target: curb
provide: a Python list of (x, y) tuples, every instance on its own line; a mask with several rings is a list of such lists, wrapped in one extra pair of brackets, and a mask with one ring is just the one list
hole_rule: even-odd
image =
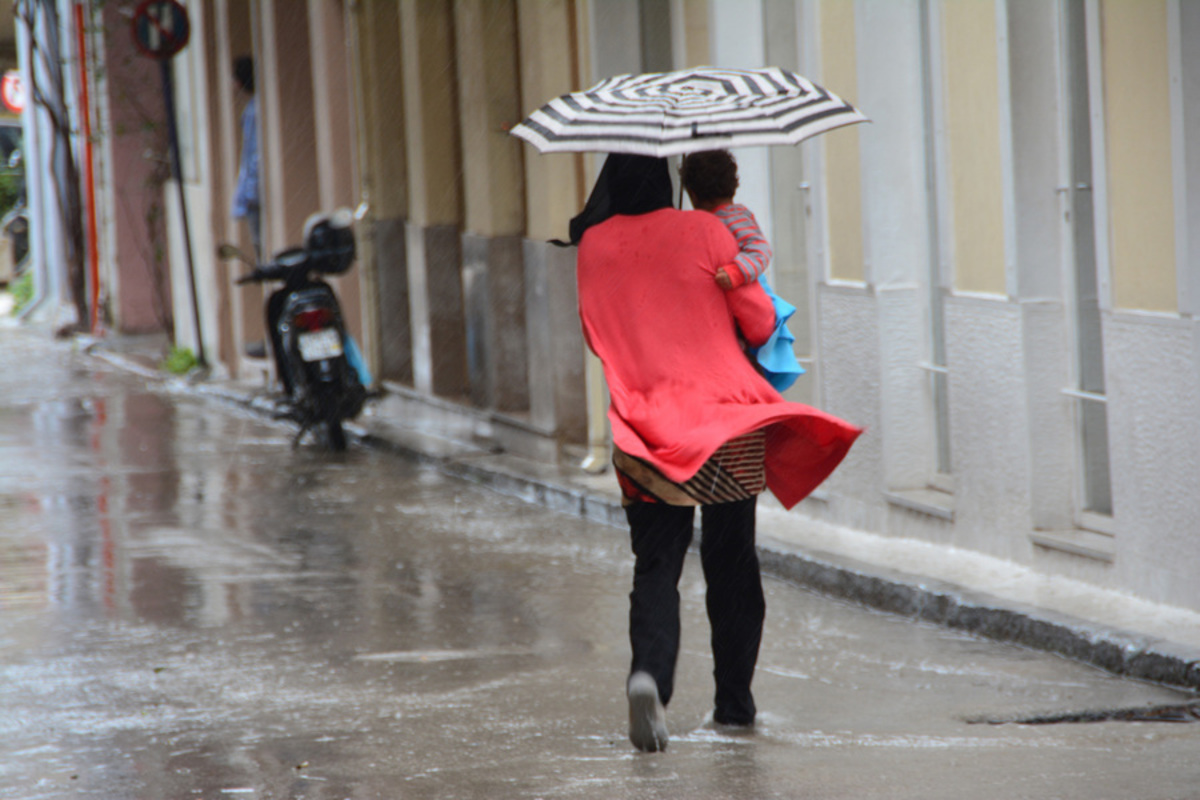
[(998, 641), (1007, 642), (1057, 654), (1123, 676), (1190, 690), (1200, 689), (1200, 652), (1191, 652), (1177, 644), (1094, 623), (1042, 608), (1018, 604), (958, 586), (927, 580), (884, 569), (853, 564), (837, 557), (775, 549), (768, 545), (759, 547), (764, 570), (828, 596), (833, 596), (879, 610), (948, 627)]
[[(758, 552), (763, 572), (819, 593), (870, 608), (1056, 654), (1123, 676), (1193, 691), (1200, 690), (1200, 652), (1178, 644), (1087, 621), (1039, 607), (1020, 604), (953, 585), (827, 553), (818, 553), (778, 541), (760, 526)], [(380, 426), (348, 425), (347, 431), (364, 445), (433, 466), (444, 474), (535, 505), (617, 528), (625, 528), (625, 516), (618, 495), (574, 485), (568, 477), (547, 478), (545, 467), (486, 447), (459, 442), (440, 441), (436, 449), (429, 446), (430, 435), (414, 431), (401, 432)], [(274, 406), (269, 400), (228, 383), (179, 380), (178, 384), (199, 394), (270, 416)], [(88, 347), (87, 353), (140, 375), (168, 382), (169, 377), (125, 356), (97, 347)]]

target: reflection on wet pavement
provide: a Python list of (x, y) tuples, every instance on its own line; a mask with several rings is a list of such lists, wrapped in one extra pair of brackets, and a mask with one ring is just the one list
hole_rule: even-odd
[[(1193, 725), (1133, 734), (1137, 725), (1058, 728), (968, 726), (967, 717), (1035, 710), (1179, 702), (1179, 693), (1126, 682), (1062, 660), (834, 603), (770, 581), (768, 625), (756, 688), (763, 717), (753, 735), (734, 735), (706, 723), (711, 685), (701, 577), (691, 562), (684, 579), (685, 635), (667, 754), (636, 757), (625, 738), (626, 600), (631, 559), (622, 533), (499, 497), (393, 457), (355, 447), (342, 456), (290, 445), (291, 431), (242, 412), (162, 390), (70, 352), (0, 331), (0, 514), (0, 797), (184, 798), (717, 797), (1158, 797), (1188, 783), (1187, 770), (1158, 771), (1163, 794), (1096, 794), (1122, 787), (1106, 771), (1134, 778), (1195, 751)], [(1056, 767), (1066, 764), (1087, 776), (1056, 784)], [(948, 759), (958, 774), (939, 780)]]

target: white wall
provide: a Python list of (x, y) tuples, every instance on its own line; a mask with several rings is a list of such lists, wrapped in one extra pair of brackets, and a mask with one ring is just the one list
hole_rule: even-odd
[[(199, 8), (192, 8), (189, 14), (192, 43), (173, 59), (176, 115), (184, 190), (195, 292), (200, 310), (201, 331), (207, 363), (221, 374), (227, 374), (228, 365), (218, 363), (219, 341), (219, 292), (217, 283), (212, 201), (211, 142), (207, 132), (213, 128), (205, 101), (209, 92), (203, 46), (206, 36), (203, 26), (204, 16)], [(164, 185), (167, 233), (176, 342), (198, 353), (192, 298), (192, 285), (177, 183), (172, 179)]]
[[(710, 50), (713, 66), (739, 68), (756, 68), (765, 66), (764, 19), (762, 0), (721, 0), (710, 3)], [(738, 163), (740, 186), (735, 201), (747, 206), (754, 214), (768, 241), (774, 241), (774, 221), (771, 208), (770, 175), (767, 149), (761, 148), (738, 148), (734, 153)]]
[(1200, 584), (1194, 570), (1200, 562), (1200, 374), (1195, 321), (1114, 312), (1105, 317), (1106, 362), (1114, 520), (1117, 546), (1116, 575), (1120, 587), (1157, 601), (1200, 609)]

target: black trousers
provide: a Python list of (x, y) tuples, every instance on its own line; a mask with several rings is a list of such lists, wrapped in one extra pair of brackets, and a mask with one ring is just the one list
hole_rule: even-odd
[[(759, 565), (755, 549), (755, 498), (740, 501), (702, 507), (700, 554), (707, 586), (706, 605), (710, 622), (715, 684), (714, 721), (723, 724), (751, 724), (757, 711), (750, 688), (760, 646), (765, 608)], [(664, 705), (670, 701), (680, 640), (680, 624), (678, 583), (693, 534), (694, 507), (651, 503), (635, 503), (627, 507), (635, 565), (630, 612), (631, 672), (645, 671), (655, 678)]]

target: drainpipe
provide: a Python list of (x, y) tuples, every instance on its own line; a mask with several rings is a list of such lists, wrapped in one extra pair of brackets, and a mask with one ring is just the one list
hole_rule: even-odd
[(90, 121), (91, 114), (84, 6), (82, 2), (75, 2), (74, 9), (79, 77), (79, 112), (83, 133), (82, 150), (84, 157), (84, 195), (87, 227), (88, 303), (91, 332), (95, 335), (100, 329), (99, 298), (100, 293), (98, 241), (94, 181), (93, 146)]

